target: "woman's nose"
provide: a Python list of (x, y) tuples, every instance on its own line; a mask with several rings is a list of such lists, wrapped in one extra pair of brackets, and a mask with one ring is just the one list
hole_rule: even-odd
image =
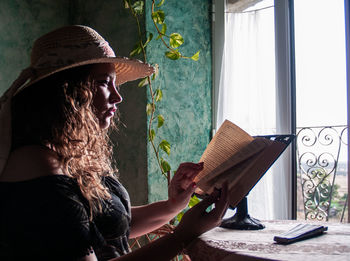
[(122, 101), (122, 97), (115, 86), (113, 86), (110, 98), (110, 102), (116, 104), (121, 103)]

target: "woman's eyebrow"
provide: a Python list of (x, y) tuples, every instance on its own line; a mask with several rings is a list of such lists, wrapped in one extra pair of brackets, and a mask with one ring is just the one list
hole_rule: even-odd
[(97, 74), (96, 77), (109, 77), (113, 79), (114, 78), (116, 78), (116, 74), (102, 73), (101, 74)]

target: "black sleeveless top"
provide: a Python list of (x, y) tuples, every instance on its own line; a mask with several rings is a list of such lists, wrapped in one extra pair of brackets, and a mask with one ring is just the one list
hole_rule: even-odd
[(0, 260), (17, 260), (24, 258), (31, 260), (75, 260), (86, 255), (93, 248), (99, 260), (105, 260), (125, 254), (129, 252), (128, 239), (131, 216), (129, 197), (124, 187), (113, 177), (106, 177), (103, 181), (113, 197), (103, 202), (103, 213), (97, 214), (91, 222), (88, 203), (82, 195), (75, 180), (65, 175), (51, 175), (20, 182), (0, 182)]

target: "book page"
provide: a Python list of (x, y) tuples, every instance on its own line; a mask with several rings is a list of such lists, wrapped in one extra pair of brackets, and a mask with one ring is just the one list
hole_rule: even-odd
[(213, 191), (215, 187), (219, 189), (226, 180), (229, 184), (229, 201), (231, 206), (236, 206), (237, 203), (241, 201), (244, 196), (251, 190), (270, 167), (277, 158), (286, 147), (287, 145), (283, 143), (277, 141), (273, 141), (266, 139), (272, 143), (263, 149), (263, 150), (222, 173), (213, 179), (209, 181), (201, 187), (201, 194), (209, 194)]
[(259, 155), (260, 154), (255, 154), (248, 159), (250, 160), (247, 160), (243, 161), (231, 168), (225, 171), (219, 175), (212, 179), (202, 186), (203, 190), (208, 192), (206, 193), (210, 194), (212, 192), (215, 187), (220, 188), (223, 183), (227, 180), (229, 184), (229, 190), (231, 190), (239, 179), (243, 175), (250, 164), (255, 161), (255, 160)]
[(229, 157), (226, 161), (222, 163), (210, 172), (208, 173), (199, 180), (197, 184), (202, 190), (205, 190), (212, 186), (221, 176), (226, 176), (226, 171), (230, 169), (230, 184), (234, 178), (241, 172), (245, 165), (241, 163), (246, 161), (253, 156), (257, 154), (273, 142), (271, 140), (263, 138), (255, 138), (255, 139), (243, 147), (238, 151), (234, 154)]
[(219, 188), (224, 181), (228, 180), (229, 184), (229, 188), (233, 187), (237, 179), (239, 179), (244, 172), (247, 167), (254, 159), (258, 155), (266, 148), (274, 142), (268, 139), (262, 138), (255, 138), (253, 141), (244, 147), (238, 152), (231, 157), (230, 159), (223, 163), (214, 170), (215, 174), (211, 173), (201, 179), (197, 184), (201, 189), (210, 193), (215, 186)]
[(213, 173), (216, 168), (226, 161), (231, 157), (238, 152), (245, 146), (255, 139), (247, 133), (236, 125), (226, 119), (225, 121), (221, 126), (210, 142), (203, 154), (199, 162), (204, 162), (204, 167), (203, 171), (196, 176), (195, 182), (197, 183), (209, 173)]
[(257, 183), (266, 172), (273, 164), (288, 145), (284, 143), (277, 141), (273, 141), (273, 143), (267, 147), (260, 153), (255, 155), (252, 160), (248, 160), (249, 163), (240, 174), (240, 177), (236, 178), (233, 183), (229, 185), (229, 201), (232, 206), (236, 206), (248, 193)]

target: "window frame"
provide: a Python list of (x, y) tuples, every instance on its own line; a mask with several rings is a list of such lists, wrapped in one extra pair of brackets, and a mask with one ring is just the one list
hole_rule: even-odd
[[(285, 115), (276, 115), (280, 119), (285, 119), (284, 122), (285, 129), (281, 130), (285, 133), (296, 134), (296, 86), (295, 63), (294, 18), (294, 0), (279, 0), (274, 2), (275, 20), (275, 37), (276, 59), (276, 89), (283, 94), (284, 100), (276, 101), (285, 104), (289, 107)], [(216, 115), (218, 104), (217, 105), (222, 64), (225, 39), (225, 16), (223, 15), (225, 11), (225, 1), (219, 0), (212, 0), (212, 33), (213, 37), (212, 48), (212, 116), (213, 135), (215, 132), (215, 128), (217, 120)], [(290, 147), (287, 156), (290, 161), (290, 174), (292, 189), (291, 188), (290, 219), (296, 219), (297, 215), (297, 175), (296, 142), (293, 142)], [(344, 0), (346, 29), (346, 53), (347, 91), (348, 95), (347, 100), (350, 101), (350, 68), (349, 64), (350, 58), (350, 0)], [(347, 124), (349, 128), (350, 118), (350, 103), (347, 101), (348, 117)], [(350, 148), (348, 143), (348, 172), (350, 171)], [(350, 193), (350, 178), (348, 173), (348, 196)], [(350, 217), (350, 200), (348, 200), (348, 217)], [(350, 132), (348, 132), (348, 139), (350, 142)]]

